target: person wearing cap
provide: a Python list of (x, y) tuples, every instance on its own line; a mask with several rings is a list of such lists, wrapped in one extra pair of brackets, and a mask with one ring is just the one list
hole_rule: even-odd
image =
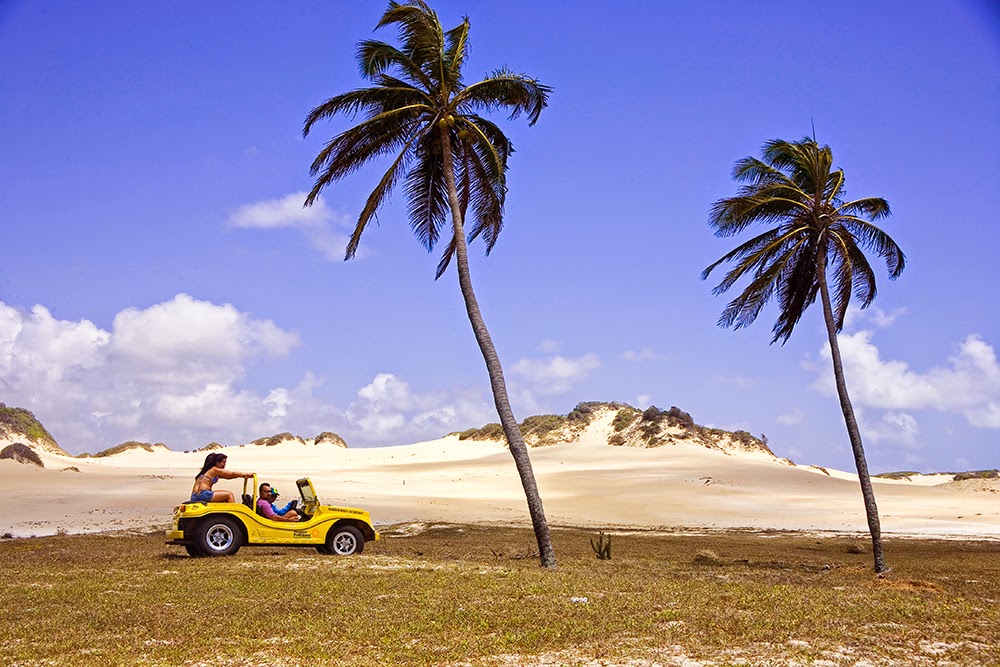
[(266, 482), (259, 485), (259, 490), (260, 498), (257, 503), (258, 512), (265, 517), (277, 521), (296, 522), (300, 519), (299, 515), (294, 508), (296, 501), (292, 501), (282, 508), (276, 510), (274, 503), (278, 496), (278, 491)]

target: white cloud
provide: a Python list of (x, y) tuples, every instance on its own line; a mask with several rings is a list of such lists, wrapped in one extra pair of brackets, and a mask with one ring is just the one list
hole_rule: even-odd
[(845, 319), (845, 329), (855, 329), (866, 323), (871, 325), (876, 329), (885, 329), (892, 325), (899, 317), (903, 316), (907, 313), (907, 309), (902, 307), (887, 313), (880, 308), (875, 306), (862, 310), (855, 306), (849, 306)]
[(805, 419), (805, 415), (801, 409), (795, 409), (791, 414), (780, 415), (776, 417), (776, 421), (780, 424), (785, 425), (793, 425), (803, 423)]
[[(1000, 428), (1000, 367), (993, 347), (974, 334), (967, 336), (946, 363), (922, 372), (913, 369), (904, 361), (882, 359), (879, 350), (872, 341), (872, 331), (863, 331), (838, 337), (850, 394), (856, 405), (886, 410), (903, 411), (929, 409), (960, 414), (972, 425), (981, 428)], [(835, 385), (827, 364), (820, 370), (813, 388), (827, 395), (835, 395)], [(828, 365), (830, 354), (828, 344), (820, 351)]]
[(733, 375), (729, 376), (716, 376), (715, 381), (724, 385), (733, 386), (742, 389), (746, 389), (757, 385), (757, 380), (746, 376)]
[(666, 358), (649, 347), (644, 347), (638, 351), (632, 350), (628, 350), (622, 354), (622, 358), (627, 361), (634, 362), (657, 361), (661, 361)]
[(593, 354), (587, 354), (577, 358), (570, 358), (557, 355), (544, 360), (528, 359), (521, 359), (513, 365), (512, 371), (521, 377), (536, 392), (549, 394), (564, 393), (570, 389), (574, 383), (584, 378), (593, 370), (601, 365), (599, 358)]
[(916, 419), (911, 415), (905, 412), (889, 411), (882, 414), (877, 421), (870, 422), (859, 414), (859, 426), (863, 433), (864, 438), (874, 443), (894, 444), (909, 448), (918, 448), (917, 440), (920, 430)]
[(478, 392), (413, 391), (407, 382), (390, 373), (379, 373), (370, 383), (357, 392), (358, 399), (353, 401), (344, 413), (345, 433), (349, 434), (348, 442), (360, 442), (364, 444), (398, 444), (441, 437), (447, 433), (468, 428), (472, 425), (477, 427), (498, 419), (495, 410)]
[(323, 382), (308, 371), (296, 387), (248, 388), (247, 368), (260, 358), (285, 356), (299, 344), (298, 336), (270, 321), (242, 313), (230, 304), (218, 305), (180, 293), (171, 300), (145, 308), (129, 308), (118, 313), (109, 332), (88, 321), (58, 321), (45, 307), (37, 306), (27, 313), (0, 303), (0, 398), (10, 405), (31, 409), (67, 450), (95, 452), (128, 440), (163, 442), (176, 449), (198, 448), (214, 440), (233, 445), (288, 430), (308, 438), (328, 429), (337, 432), (353, 446), (413, 443), (498, 420), (491, 399), (481, 388), (420, 392), (391, 373), (378, 373), (345, 409), (328, 404), (316, 395)]
[(33, 410), (66, 448), (73, 451), (102, 449), (129, 439), (172, 441), (175, 446), (202, 445), (227, 433), (239, 435), (278, 424), (267, 399), (239, 386), (245, 377), (245, 365), (260, 356), (285, 356), (299, 342), (296, 334), (284, 331), (269, 320), (261, 320), (236, 310), (231, 304), (217, 305), (179, 293), (174, 299), (143, 309), (130, 308), (119, 312), (109, 333), (86, 319), (75, 322), (55, 319), (48, 310), (38, 304), (28, 314), (0, 303), (0, 388), (6, 402)]
[(545, 339), (538, 345), (538, 351), (544, 354), (549, 354), (557, 352), (561, 347), (561, 343), (552, 339)]
[(647, 394), (641, 394), (636, 397), (636, 407), (640, 409), (645, 409), (652, 405), (652, 396)]
[(296, 192), (278, 199), (266, 200), (241, 206), (230, 215), (226, 224), (233, 228), (265, 230), (284, 229), (294, 229), (304, 234), (311, 246), (323, 253), (326, 258), (332, 261), (343, 259), (349, 236), (343, 229), (349, 228), (350, 220), (348, 216), (337, 212), (328, 207), (323, 197), (319, 196), (311, 207), (304, 207), (303, 204), (307, 196), (307, 192)]

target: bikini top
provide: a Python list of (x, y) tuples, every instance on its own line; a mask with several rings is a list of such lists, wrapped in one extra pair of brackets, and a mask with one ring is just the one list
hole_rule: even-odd
[(208, 478), (207, 475), (201, 474), (197, 476), (200, 479), (204, 479), (208, 480), (210, 479), (211, 484), (215, 485), (214, 484), (218, 482), (219, 477), (217, 476), (212, 478)]

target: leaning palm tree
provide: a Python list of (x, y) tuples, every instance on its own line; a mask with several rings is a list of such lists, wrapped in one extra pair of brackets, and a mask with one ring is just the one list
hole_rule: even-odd
[[(467, 17), (457, 27), (444, 32), (436, 14), (421, 0), (402, 3), (392, 1), (376, 27), (396, 26), (399, 37), (399, 46), (373, 40), (360, 41), (356, 54), (362, 76), (374, 85), (334, 96), (313, 109), (305, 120), (303, 135), (307, 135), (317, 122), (341, 114), (365, 116), (362, 122), (330, 139), (312, 163), (311, 175), (318, 177), (305, 202), (310, 206), (327, 185), (348, 175), (375, 158), (392, 155), (392, 163), (369, 196), (346, 248), (346, 260), (354, 257), (365, 229), (396, 184), (402, 181), (408, 205), (408, 216), (414, 233), (430, 252), (441, 239), (446, 248), (438, 264), (436, 278), (441, 276), (454, 258), (466, 310), (489, 373), (495, 405), (523, 486), (543, 567), (555, 567), (556, 561), (548, 527), (524, 440), (510, 405), (500, 361), (484, 321), (470, 278), (467, 243), (482, 237), (488, 255), (502, 229), (508, 159), (514, 147), (499, 127), (478, 113), (504, 109), (512, 120), (525, 114), (530, 125), (536, 123), (552, 89), (531, 78), (502, 69), (476, 83), (465, 86), (461, 71), (466, 59), (470, 24)], [(466, 215), (472, 217), (466, 240)]]
[(721, 263), (736, 263), (713, 292), (719, 296), (745, 276), (750, 282), (740, 295), (726, 306), (718, 325), (738, 329), (751, 325), (771, 298), (776, 296), (779, 312), (771, 342), (786, 342), (807, 307), (820, 297), (831, 351), (836, 386), (856, 464), (872, 540), (875, 572), (888, 572), (883, 554), (878, 513), (863, 448), (862, 440), (847, 389), (837, 335), (842, 329), (850, 298), (856, 296), (862, 309), (871, 304), (876, 295), (875, 275), (863, 251), (872, 251), (885, 261), (891, 280), (900, 276), (906, 258), (894, 240), (872, 223), (891, 214), (887, 201), (879, 197), (844, 202), (844, 172), (832, 169), (832, 150), (807, 137), (797, 142), (773, 140), (763, 146), (763, 161), (749, 156), (736, 163), (732, 177), (743, 184), (735, 197), (717, 200), (710, 211), (710, 223), (720, 238), (736, 235), (752, 224), (767, 225), (767, 231), (747, 241), (704, 270), (703, 280)]

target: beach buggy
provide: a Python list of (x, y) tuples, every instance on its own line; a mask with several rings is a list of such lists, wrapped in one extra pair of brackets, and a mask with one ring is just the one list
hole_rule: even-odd
[(321, 505), (310, 478), (303, 478), (296, 481), (300, 497), (298, 505), (305, 516), (298, 522), (281, 522), (268, 519), (256, 511), (259, 487), (256, 474), (252, 479), (244, 478), (242, 503), (218, 503), (184, 502), (174, 509), (172, 529), (166, 532), (167, 544), (183, 546), (190, 556), (223, 556), (235, 554), (242, 546), (313, 546), (322, 554), (349, 555), (362, 553), (365, 542), (380, 539), (373, 527), (369, 512), (355, 508)]

